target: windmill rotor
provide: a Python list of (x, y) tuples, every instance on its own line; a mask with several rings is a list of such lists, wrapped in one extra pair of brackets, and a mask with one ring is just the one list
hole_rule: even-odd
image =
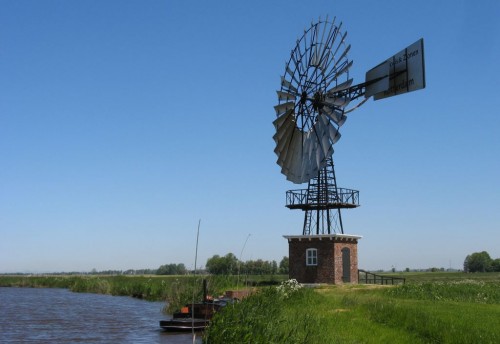
[(333, 145), (339, 140), (341, 135), (338, 129), (347, 121), (346, 108), (353, 99), (349, 90), (352, 84), (353, 80), (349, 78), (349, 70), (353, 63), (347, 56), (351, 46), (346, 43), (347, 32), (341, 31), (342, 23), (336, 25), (334, 20), (330, 22), (326, 19), (312, 24), (297, 42), (285, 67), (285, 71), (281, 78), (280, 88), (277, 92), (278, 104), (274, 107), (277, 117), (273, 123), (276, 129), (276, 133), (273, 137), (276, 143), (275, 152), (278, 158), (277, 163), (288, 180), (298, 184), (307, 182), (318, 174), (321, 169), (325, 167), (333, 152)]
[[(276, 144), (275, 151), (278, 158), (277, 162), (286, 178), (296, 184), (304, 183), (317, 176), (318, 172), (326, 166), (333, 153), (333, 146), (340, 138), (340, 128), (345, 122), (348, 114), (362, 105), (372, 96), (377, 100), (425, 88), (425, 75), (423, 39), (419, 40), (378, 65), (367, 72), (365, 82), (355, 85), (349, 75), (349, 70), (354, 62), (347, 57), (351, 47), (346, 41), (348, 31), (343, 31), (341, 22), (337, 25), (334, 18), (331, 22), (326, 18), (311, 25), (296, 42), (281, 78), (280, 88), (277, 92), (278, 104), (274, 107), (277, 117), (273, 123), (277, 131), (273, 138)], [(354, 101), (364, 96), (364, 99), (352, 105)]]

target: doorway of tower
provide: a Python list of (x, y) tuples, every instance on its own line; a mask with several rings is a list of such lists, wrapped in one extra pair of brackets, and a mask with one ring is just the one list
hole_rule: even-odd
[(351, 281), (351, 273), (350, 264), (351, 266), (350, 259), (350, 249), (346, 247), (345, 247), (341, 250), (342, 254), (342, 281), (345, 283), (350, 283)]

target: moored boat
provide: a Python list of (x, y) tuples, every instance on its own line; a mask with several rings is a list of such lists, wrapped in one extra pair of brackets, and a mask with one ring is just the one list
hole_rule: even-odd
[(206, 287), (206, 282), (204, 279), (203, 286), (204, 293), (202, 302), (187, 304), (178, 311), (174, 313), (172, 318), (168, 320), (161, 320), (159, 324), (161, 328), (167, 331), (192, 331), (190, 330), (200, 331), (204, 329), (209, 323), (214, 314), (219, 311), (229, 303), (235, 302), (234, 300), (229, 298), (212, 299), (207, 296)]
[(160, 327), (167, 331), (175, 332), (192, 331), (192, 330), (196, 331), (200, 331), (204, 330), (209, 323), (208, 319), (179, 318), (178, 318), (173, 318), (169, 320), (160, 320)]

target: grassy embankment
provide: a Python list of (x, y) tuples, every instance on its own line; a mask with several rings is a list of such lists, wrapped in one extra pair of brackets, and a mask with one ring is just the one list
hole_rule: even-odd
[(450, 273), (421, 273), (419, 274), (403, 274), (407, 279), (406, 285), (398, 286), (379, 286), (359, 285), (331, 286), (318, 289), (302, 289), (285, 297), (275, 288), (270, 288), (231, 307), (216, 315), (205, 335), (205, 340), (211, 343), (388, 343), (500, 343), (500, 273), (476, 274)]

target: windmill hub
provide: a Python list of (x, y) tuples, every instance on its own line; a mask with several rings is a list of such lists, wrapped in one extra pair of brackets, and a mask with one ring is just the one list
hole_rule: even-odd
[(301, 95), (300, 102), (303, 105), (305, 105), (307, 100), (309, 99), (307, 97), (308, 95), (306, 91), (303, 91)]
[(301, 105), (306, 105), (307, 101), (311, 101), (312, 106), (314, 111), (318, 111), (322, 109), (324, 105), (324, 100), (325, 98), (323, 94), (319, 91), (316, 92), (313, 96), (313, 98), (309, 98), (307, 93), (308, 92), (304, 91), (301, 94), (300, 101), (299, 101)]
[(317, 111), (321, 110), (323, 107), (324, 96), (319, 91), (314, 94), (314, 95), (312, 103), (313, 107), (314, 110)]

